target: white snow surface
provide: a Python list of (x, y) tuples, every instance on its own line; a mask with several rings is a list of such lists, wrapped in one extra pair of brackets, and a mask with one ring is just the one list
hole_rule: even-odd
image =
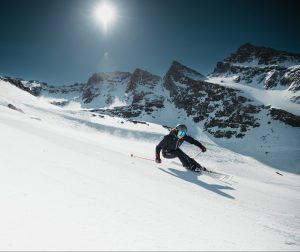
[[(129, 157), (131, 153), (152, 159), (156, 145), (168, 131), (159, 125), (151, 123), (145, 124), (136, 124), (114, 117), (94, 117), (87, 113), (74, 109), (63, 109), (49, 104), (3, 81), (0, 81), (0, 203), (0, 250), (166, 250), (220, 250), (224, 251), (259, 250), (300, 251), (300, 175), (280, 171), (284, 176), (277, 175), (278, 170), (254, 159), (229, 150), (205, 138), (200, 140), (209, 150), (196, 159), (207, 168), (234, 175), (232, 179), (226, 183), (218, 181), (206, 176), (193, 173), (164, 159), (162, 165), (150, 160)], [(198, 154), (198, 148), (184, 143), (183, 150), (192, 156)], [(23, 110), (24, 114), (6, 107), (10, 103)]]

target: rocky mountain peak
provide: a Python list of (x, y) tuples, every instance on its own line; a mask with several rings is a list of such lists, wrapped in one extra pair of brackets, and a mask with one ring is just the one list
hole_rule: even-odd
[(174, 60), (171, 65), (165, 77), (165, 78), (169, 78), (167, 77), (172, 76), (175, 81), (178, 81), (182, 79), (183, 78), (188, 78), (196, 80), (202, 80), (206, 79), (206, 77), (200, 73), (190, 68), (185, 66), (177, 61)]
[(132, 80), (138, 80), (136, 81), (140, 80), (141, 82), (148, 81), (156, 81), (161, 79), (161, 77), (150, 73), (150, 72), (147, 71), (139, 68), (136, 68), (131, 77)]
[(257, 60), (258, 65), (281, 65), (287, 61), (293, 62), (293, 64), (300, 64), (300, 54), (287, 52), (278, 50), (272, 48), (255, 46), (249, 43), (246, 43), (238, 48), (236, 52), (232, 53), (228, 58), (224, 60), (225, 62), (238, 63), (247, 63)]
[(131, 73), (127, 72), (124, 72), (116, 71), (114, 72), (105, 72), (95, 73), (88, 79), (87, 86), (98, 84), (104, 81), (121, 80), (123, 80), (131, 76)]
[[(184, 120), (189, 118), (203, 126), (204, 130), (217, 138), (243, 138), (251, 130), (260, 126), (267, 127), (275, 120), (279, 120), (293, 127), (299, 127), (300, 116), (284, 111), (270, 108), (255, 100), (250, 99), (247, 91), (241, 91), (241, 86), (234, 84), (235, 89), (221, 83), (230, 83), (234, 82), (251, 86), (257, 89), (266, 89), (287, 90), (293, 92), (293, 101), (298, 103), (300, 100), (298, 92), (300, 88), (300, 64), (287, 66), (285, 59), (292, 63), (300, 59), (298, 54), (288, 53), (265, 47), (259, 47), (249, 44), (244, 44), (223, 61), (218, 63), (214, 72), (207, 78), (197, 71), (185, 66), (177, 61), (173, 61), (164, 79), (139, 68), (135, 69), (133, 73), (121, 72), (96, 73), (91, 76), (86, 84), (76, 84), (69, 86), (52, 87), (33, 81), (14, 80), (4, 77), (0, 78), (28, 92), (48, 96), (59, 100), (81, 102), (82, 107), (97, 109), (92, 111), (136, 119), (150, 118), (159, 123), (165, 113), (164, 108), (172, 108), (176, 117)], [(260, 118), (268, 116), (268, 124)], [(284, 63), (279, 65), (280, 59)], [(217, 82), (213, 77), (218, 77)]]
[(103, 81), (104, 80), (102, 74), (96, 73), (92, 75), (88, 80), (87, 84), (90, 85), (96, 84)]
[(295, 92), (300, 90), (300, 54), (287, 52), (265, 47), (260, 47), (247, 43), (238, 48), (236, 52), (232, 53), (229, 57), (218, 63), (210, 77), (229, 78), (237, 83), (249, 85), (266, 89), (286, 89)]
[(147, 86), (151, 88), (155, 88), (154, 87), (159, 81), (161, 81), (161, 77), (150, 73), (150, 72), (144, 70), (139, 68), (137, 68), (132, 74), (126, 90), (127, 93), (133, 91), (140, 85)]

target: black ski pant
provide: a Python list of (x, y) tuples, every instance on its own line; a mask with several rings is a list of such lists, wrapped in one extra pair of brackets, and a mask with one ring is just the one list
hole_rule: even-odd
[(184, 167), (194, 170), (196, 168), (201, 168), (201, 165), (196, 162), (195, 160), (191, 158), (180, 149), (175, 149), (177, 150), (169, 151), (164, 151), (163, 149), (162, 153), (163, 157), (167, 159), (179, 158), (179, 159)]

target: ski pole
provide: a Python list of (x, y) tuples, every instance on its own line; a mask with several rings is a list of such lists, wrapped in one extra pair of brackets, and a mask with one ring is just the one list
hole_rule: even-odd
[(200, 151), (197, 155), (192, 158), (193, 159), (194, 159), (202, 153)]
[(139, 156), (132, 154), (129, 156), (137, 158), (151, 161), (155, 161), (156, 160), (144, 157)]
[[(137, 158), (151, 161), (156, 161), (154, 159), (146, 158), (147, 157), (138, 156), (134, 154), (130, 154), (131, 157), (133, 157)], [(193, 159), (194, 159), (199, 155), (202, 153), (200, 151), (197, 155), (192, 158)]]

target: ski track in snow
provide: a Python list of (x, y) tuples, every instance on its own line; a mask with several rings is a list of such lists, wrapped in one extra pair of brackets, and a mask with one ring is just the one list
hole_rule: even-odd
[[(0, 86), (0, 151), (1, 155), (0, 168), (0, 250), (232, 250), (281, 250), (296, 251), (300, 249), (300, 188), (299, 175), (286, 172), (281, 176), (275, 174), (277, 170), (254, 159), (231, 151), (213, 143), (204, 142), (208, 150), (196, 159), (207, 168), (234, 175), (230, 185), (219, 182), (209, 177), (188, 171), (164, 159), (162, 164), (130, 157), (130, 153), (153, 159), (155, 146), (167, 131), (157, 124), (137, 125), (130, 122), (121, 123), (120, 119), (108, 117), (96, 118), (87, 113), (59, 109), (24, 93), (13, 87)], [(185, 143), (183, 149), (192, 156), (198, 154), (197, 149)], [(6, 107), (8, 101), (24, 110), (25, 115)]]

